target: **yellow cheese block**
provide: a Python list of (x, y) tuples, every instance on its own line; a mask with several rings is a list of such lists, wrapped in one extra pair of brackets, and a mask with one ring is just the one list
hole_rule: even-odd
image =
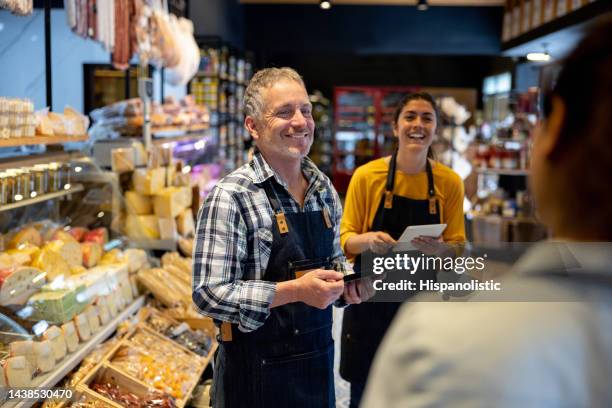
[(165, 167), (166, 179), (166, 186), (168, 187), (173, 186), (176, 173), (176, 169), (174, 165), (170, 165), (170, 166)]
[(181, 202), (184, 208), (190, 208), (192, 205), (192, 188), (188, 186), (186, 187), (179, 187), (181, 191)]
[(153, 215), (127, 215), (125, 229), (126, 234), (129, 238), (138, 240), (147, 239), (155, 240), (160, 238), (160, 234), (158, 222), (158, 217)]
[(91, 337), (91, 330), (88, 315), (84, 312), (75, 316), (74, 321), (77, 333), (80, 341), (88, 341)]
[(178, 231), (182, 236), (187, 237), (195, 235), (195, 227), (193, 214), (191, 208), (187, 208), (178, 216), (177, 221), (177, 225)]
[(152, 201), (150, 197), (139, 193), (135, 191), (126, 191), (125, 193), (126, 205), (127, 213), (135, 215), (145, 215), (153, 213), (153, 208)]
[(55, 240), (48, 243), (43, 247), (43, 251), (46, 249), (57, 253), (62, 256), (67, 263), (71, 266), (79, 266), (83, 264), (83, 257), (82, 250), (80, 244), (76, 240), (72, 239), (73, 240)]
[(47, 273), (46, 277), (47, 281), (51, 281), (61, 275), (69, 275), (71, 268), (67, 261), (58, 253), (48, 248), (43, 248), (34, 259), (31, 266), (40, 269)]
[(169, 187), (162, 190), (155, 195), (153, 201), (154, 211), (157, 216), (161, 218), (174, 218), (180, 214), (186, 206), (185, 205), (185, 192), (183, 189), (174, 187)]
[(133, 182), (136, 192), (146, 195), (152, 195), (164, 188), (165, 182), (165, 170), (162, 168), (154, 168), (152, 169), (136, 169), (133, 174)]
[(163, 240), (171, 240), (176, 239), (178, 234), (177, 231), (177, 227), (176, 222), (174, 218), (159, 218), (158, 221), (159, 225), (160, 237)]

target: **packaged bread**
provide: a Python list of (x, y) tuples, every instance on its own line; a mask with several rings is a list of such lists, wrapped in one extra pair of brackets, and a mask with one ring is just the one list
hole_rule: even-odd
[(50, 372), (55, 366), (55, 357), (54, 357), (50, 341), (45, 340), (38, 342), (34, 342), (33, 349), (36, 360), (36, 367), (40, 372), (45, 373)]
[(182, 257), (176, 252), (167, 252), (161, 257), (162, 265), (164, 268), (169, 265), (173, 265), (181, 269), (184, 274), (191, 276), (192, 268), (191, 259)]
[(37, 111), (36, 118), (37, 122), (35, 130), (36, 134), (42, 136), (54, 136), (53, 123), (46, 113), (40, 113), (40, 115)]
[(126, 191), (125, 193), (126, 205), (127, 213), (137, 215), (147, 215), (153, 213), (153, 204), (150, 196), (143, 195), (135, 191)]
[(67, 350), (66, 342), (63, 334), (61, 329), (56, 326), (51, 326), (44, 332), (42, 337), (50, 342), (54, 357), (56, 361), (60, 361), (66, 356)]
[(70, 321), (62, 325), (61, 328), (66, 344), (67, 349), (69, 353), (75, 352), (78, 349), (79, 339), (74, 323), (74, 322)]
[(13, 388), (28, 388), (31, 384), (31, 369), (25, 356), (17, 356), (13, 357), (10, 357), (5, 360), (4, 369), (4, 375), (6, 379), (7, 386)]

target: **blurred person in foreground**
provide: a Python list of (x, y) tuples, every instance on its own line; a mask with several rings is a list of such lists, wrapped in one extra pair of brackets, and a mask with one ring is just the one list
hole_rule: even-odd
[(590, 31), (566, 60), (545, 109), (543, 122), (536, 133), (533, 147), (531, 184), (540, 216), (552, 231), (554, 239), (536, 245), (527, 252), (514, 267), (512, 277), (505, 280), (503, 294), (478, 293), (471, 303), (411, 303), (402, 308), (380, 347), (370, 374), (362, 406), (367, 408), (429, 406), (494, 407), (612, 407), (612, 267), (612, 191), (608, 178), (612, 173), (612, 32), (612, 19), (607, 17)]

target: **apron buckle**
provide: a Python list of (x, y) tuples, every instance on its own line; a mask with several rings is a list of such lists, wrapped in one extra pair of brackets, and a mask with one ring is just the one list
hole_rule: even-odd
[(384, 207), (386, 209), (391, 209), (393, 204), (393, 192), (391, 191), (387, 191), (385, 192)]
[(284, 213), (280, 212), (275, 215), (277, 224), (279, 231), (282, 235), (286, 234), (290, 231), (289, 230)]
[(323, 216), (327, 229), (332, 228), (332, 224), (331, 219), (329, 212), (327, 208), (323, 208)]
[(436, 203), (436, 199), (432, 197), (433, 198), (429, 198), (429, 213), (432, 214), (436, 214), (437, 212)]

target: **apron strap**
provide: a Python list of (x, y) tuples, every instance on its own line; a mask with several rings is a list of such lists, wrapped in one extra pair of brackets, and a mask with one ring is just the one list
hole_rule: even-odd
[(395, 176), (397, 155), (397, 150), (395, 150), (390, 159), (389, 168), (387, 176), (385, 193), (384, 204), (384, 209), (391, 209), (393, 202), (393, 193)]
[(331, 218), (331, 214), (322, 197), (321, 198), (321, 193), (317, 190), (316, 194), (317, 198), (317, 202), (318, 201), (321, 208), (322, 214), (326, 227), (329, 229), (333, 227), (333, 224)]
[(284, 212), (282, 208), (280, 200), (277, 195), (272, 183), (272, 178), (269, 178), (262, 183), (263, 188), (275, 214), (276, 223), (278, 228), (281, 235), (286, 235), (289, 231), (288, 225), (285, 216)]
[(433, 215), (437, 213), (437, 200), (435, 196), (434, 182), (432, 168), (429, 159), (426, 159), (426, 170), (428, 182), (428, 189), (429, 209), (429, 213)]

